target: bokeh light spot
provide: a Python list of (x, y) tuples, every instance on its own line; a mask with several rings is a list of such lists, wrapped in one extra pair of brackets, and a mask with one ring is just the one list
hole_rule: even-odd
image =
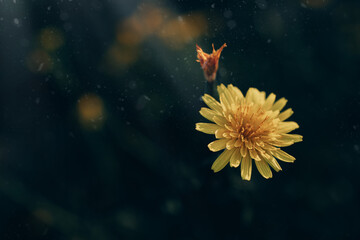
[(88, 130), (99, 130), (102, 126), (104, 122), (105, 118), (104, 104), (102, 99), (98, 96), (95, 94), (91, 93), (87, 93), (82, 96), (78, 101), (77, 105), (77, 109), (79, 120), (82, 126), (83, 127)]
[(42, 30), (40, 34), (40, 43), (43, 48), (49, 51), (54, 51), (61, 47), (64, 43), (64, 38), (62, 33), (59, 29), (50, 27)]
[(189, 16), (181, 16), (173, 18), (166, 23), (163, 28), (158, 31), (158, 36), (170, 47), (178, 49), (184, 47), (184, 45), (194, 40), (200, 36), (207, 32), (207, 23), (206, 19), (203, 14), (199, 13), (194, 13)]
[(46, 73), (50, 72), (53, 68), (53, 62), (51, 56), (45, 51), (41, 49), (36, 49), (31, 52), (30, 53), (27, 58), (27, 66), (30, 71), (34, 73)]

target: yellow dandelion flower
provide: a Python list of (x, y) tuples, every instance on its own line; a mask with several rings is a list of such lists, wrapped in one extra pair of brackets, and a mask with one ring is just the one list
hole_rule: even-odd
[(200, 114), (214, 123), (196, 123), (196, 130), (209, 134), (214, 134), (217, 139), (209, 144), (208, 147), (211, 151), (216, 152), (225, 149), (214, 162), (211, 168), (214, 172), (221, 171), (229, 162), (231, 167), (239, 167), (241, 164), (241, 175), (243, 180), (250, 180), (252, 171), (252, 158), (258, 170), (263, 177), (267, 179), (272, 177), (272, 173), (269, 165), (277, 172), (282, 170), (276, 159), (286, 162), (294, 162), (295, 158), (279, 148), (292, 145), (296, 142), (302, 141), (302, 136), (297, 134), (288, 134), (299, 127), (297, 123), (292, 121), (286, 121), (293, 113), (292, 108), (282, 111), (287, 102), (286, 98), (281, 98), (275, 102), (276, 95), (272, 93), (266, 98), (265, 92), (261, 92), (255, 88), (250, 88), (244, 97), (240, 90), (232, 85), (225, 86), (222, 84), (217, 88), (220, 98), (220, 103), (209, 95), (205, 94), (202, 98), (209, 108), (201, 108)]

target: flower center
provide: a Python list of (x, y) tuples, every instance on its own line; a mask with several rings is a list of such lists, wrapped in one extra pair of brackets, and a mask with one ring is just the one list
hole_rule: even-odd
[(263, 145), (263, 141), (271, 137), (272, 133), (274, 133), (278, 122), (274, 116), (271, 116), (273, 112), (271, 111), (266, 112), (263, 110), (261, 105), (251, 103), (249, 104), (244, 104), (238, 107), (236, 110), (229, 114), (227, 118), (228, 122), (225, 126), (227, 128), (228, 132), (224, 134), (224, 137), (234, 140), (234, 146), (237, 147), (241, 146), (244, 143), (251, 149), (254, 144)]

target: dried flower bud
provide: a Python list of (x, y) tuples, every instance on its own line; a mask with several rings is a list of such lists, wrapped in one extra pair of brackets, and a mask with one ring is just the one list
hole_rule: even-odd
[(197, 58), (198, 58), (197, 62), (200, 62), (200, 64), (204, 72), (205, 79), (209, 82), (211, 82), (215, 81), (218, 68), (219, 60), (221, 53), (224, 47), (227, 47), (226, 43), (224, 44), (223, 44), (221, 48), (215, 51), (214, 44), (212, 44), (213, 50), (214, 51), (210, 54), (205, 53), (196, 43), (197, 54)]

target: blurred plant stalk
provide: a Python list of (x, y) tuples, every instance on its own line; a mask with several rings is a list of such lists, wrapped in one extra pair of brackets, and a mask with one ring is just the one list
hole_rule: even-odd
[(212, 44), (213, 52), (210, 54), (204, 52), (201, 47), (199, 47), (196, 43), (197, 58), (199, 58), (195, 61), (199, 62), (204, 72), (204, 76), (206, 80), (205, 93), (207, 93), (213, 96), (215, 92), (215, 84), (216, 76), (219, 64), (219, 60), (221, 55), (221, 53), (224, 47), (228, 47), (227, 46), (225, 42), (218, 50), (215, 50), (214, 45), (215, 44)]

